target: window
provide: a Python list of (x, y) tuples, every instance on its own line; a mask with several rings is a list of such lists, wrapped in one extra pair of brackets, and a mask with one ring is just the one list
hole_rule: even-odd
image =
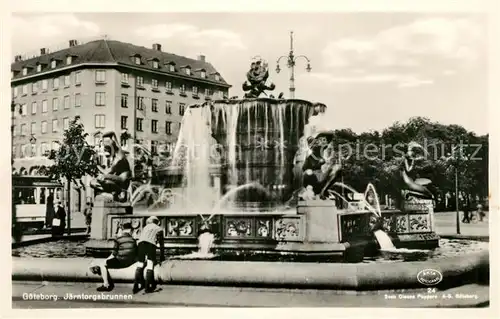
[(41, 72), (42, 70), (42, 65), (41, 64), (37, 64), (36, 71), (37, 72)]
[(27, 68), (23, 68), (22, 71), (22, 75), (25, 76), (27, 75), (28, 71), (28, 69)]
[(58, 119), (53, 119), (52, 122), (52, 132), (55, 133), (59, 131), (59, 128)]
[(179, 103), (179, 115), (182, 116), (184, 115), (185, 111), (185, 103)]
[(22, 88), (22, 95), (27, 95), (28, 91), (28, 85), (23, 85)]
[(172, 82), (166, 82), (166, 90), (167, 92), (171, 92), (172, 90)]
[(127, 124), (128, 116), (121, 116), (121, 129), (127, 129)]
[(157, 154), (158, 152), (158, 141), (151, 141), (151, 148), (150, 150), (151, 154)]
[(210, 97), (212, 94), (212, 93), (211, 89), (207, 88), (205, 90), (205, 95)]
[(181, 94), (185, 94), (185, 86), (183, 83), (180, 87), (180, 92)]
[(98, 106), (105, 106), (106, 98), (105, 92), (96, 92), (95, 95), (95, 105)]
[(32, 102), (31, 113), (32, 114), (36, 114), (37, 110), (37, 102)]
[(65, 96), (64, 99), (64, 109), (69, 109), (70, 107), (70, 99), (69, 95), (67, 96)]
[(221, 94), (223, 94), (223, 98), (226, 99), (228, 98), (228, 92), (226, 91)]
[(166, 124), (166, 134), (167, 134), (171, 135), (172, 133), (171, 128), (171, 124), (173, 124), (169, 121), (167, 121)]
[(104, 70), (96, 70), (95, 76), (95, 80), (97, 83), (101, 83), (106, 82), (106, 71)]
[(58, 89), (59, 87), (59, 78), (54, 78), (53, 81), (53, 89)]
[(67, 56), (66, 59), (66, 64), (69, 65), (72, 63), (72, 56)]
[(185, 68), (185, 72), (187, 75), (191, 75), (191, 69), (189, 68)]
[(144, 78), (140, 76), (138, 76), (137, 79), (137, 86), (141, 86), (141, 88), (144, 84)]
[(144, 106), (144, 97), (137, 97), (137, 109), (139, 110), (143, 110)]
[(38, 82), (36, 81), (32, 83), (32, 93), (34, 94), (38, 92)]
[(121, 76), (121, 82), (127, 84), (129, 83), (129, 74), (125, 73), (122, 73)]
[(22, 104), (21, 107), (21, 114), (22, 116), (26, 116), (27, 114), (27, 104)]
[(156, 99), (152, 99), (152, 112), (158, 112), (158, 100)]
[(47, 113), (48, 109), (48, 105), (47, 100), (43, 100), (42, 103), (42, 113)]
[(41, 154), (42, 156), (47, 154), (49, 150), (49, 148), (48, 143), (44, 142), (42, 142), (41, 145)]
[(26, 155), (27, 151), (26, 147), (27, 149), (27, 145), (25, 144), (23, 145), (21, 145), (20, 150), (20, 158), (24, 158)]
[(96, 114), (95, 117), (95, 128), (104, 128), (105, 126), (105, 115), (103, 114)]
[(76, 73), (75, 71), (75, 85), (81, 85), (81, 71), (77, 71)]
[(63, 128), (64, 130), (68, 130), (69, 128), (69, 118), (67, 117), (66, 116), (63, 120)]
[(65, 75), (64, 78), (64, 85), (65, 87), (69, 87), (70, 85), (70, 75)]
[(75, 107), (80, 107), (81, 105), (81, 94), (79, 93), (75, 93), (75, 97), (74, 104)]
[(13, 90), (13, 96), (16, 97), (18, 96), (18, 87), (14, 87)]
[(51, 63), (51, 67), (52, 69), (56, 68), (57, 64), (57, 61), (56, 60), (52, 60)]
[(154, 79), (152, 81), (152, 87), (153, 89), (157, 89), (158, 87), (158, 80)]
[(198, 95), (198, 87), (194, 86), (193, 85), (192, 90), (193, 95)]
[(175, 66), (172, 64), (170, 64), (169, 67), (169, 71), (171, 72), (175, 72)]
[(135, 56), (134, 59), (134, 63), (138, 65), (142, 64), (141, 63), (141, 59), (140, 56)]
[(36, 144), (31, 144), (31, 145), (30, 149), (31, 147), (30, 153), (31, 157), (33, 157), (37, 156)]
[(57, 151), (59, 149), (60, 145), (61, 144), (57, 141), (53, 141), (52, 144), (52, 150)]
[(153, 68), (159, 69), (157, 68), (159, 68), (159, 64), (157, 60), (153, 60), (152, 62)]
[(202, 78), (206, 78), (206, 71), (201, 71), (200, 74), (201, 79)]
[(59, 102), (58, 98), (53, 98), (52, 110), (55, 111), (59, 110), (58, 109), (59, 105), (58, 101)]
[(45, 80), (42, 80), (42, 91), (47, 91), (48, 87), (48, 82), (45, 78)]
[(34, 135), (36, 130), (36, 122), (32, 122), (31, 125), (30, 130), (30, 134)]
[(42, 134), (46, 134), (47, 132), (47, 128), (48, 124), (47, 121), (42, 121), (41, 126), (41, 132)]
[(151, 129), (152, 133), (157, 133), (158, 131), (158, 120), (151, 120)]
[(220, 79), (220, 78), (219, 74), (215, 74), (215, 81), (219, 81)]
[(165, 113), (168, 114), (172, 114), (171, 106), (172, 102), (170, 101), (166, 101), (165, 104)]
[(137, 118), (136, 121), (136, 130), (139, 131), (143, 131), (143, 119), (141, 118)]
[(121, 94), (121, 107), (124, 108), (128, 108), (128, 94)]
[(21, 124), (20, 129), (20, 135), (22, 136), (26, 136), (27, 134), (27, 125), (25, 124)]

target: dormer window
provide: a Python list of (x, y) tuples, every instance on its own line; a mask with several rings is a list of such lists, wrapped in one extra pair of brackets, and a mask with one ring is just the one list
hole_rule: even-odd
[(28, 72), (28, 70), (26, 67), (22, 69), (22, 72), (23, 76), (26, 76)]
[(191, 75), (191, 69), (188, 67), (186, 67), (185, 70), (186, 75)]
[(69, 65), (72, 63), (72, 56), (67, 56), (66, 59), (66, 64)]
[(141, 60), (141, 56), (138, 54), (132, 56), (132, 60), (134, 64), (140, 65), (142, 64)]
[(220, 75), (216, 73), (214, 77), (215, 79), (215, 81), (220, 81)]
[(38, 72), (38, 73), (42, 71), (42, 65), (41, 64), (37, 64), (36, 68), (36, 72)]
[(50, 66), (51, 64), (51, 68), (53, 69), (57, 67), (57, 61), (56, 60), (52, 60)]
[(153, 68), (158, 69), (159, 67), (159, 61), (155, 59), (154, 60), (153, 58), (152, 63)]
[(206, 78), (206, 71), (202, 70), (200, 73), (200, 77), (202, 78)]
[(169, 71), (171, 72), (175, 72), (175, 66), (172, 64), (170, 64), (169, 67)]

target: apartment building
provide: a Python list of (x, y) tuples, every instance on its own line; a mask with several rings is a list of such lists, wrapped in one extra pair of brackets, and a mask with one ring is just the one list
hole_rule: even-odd
[(11, 66), (12, 101), (15, 106), (12, 156), (14, 160), (12, 172), (16, 174), (35, 175), (40, 165), (51, 165), (43, 155), (46, 151), (56, 148), (63, 137), (63, 132), (75, 116), (79, 116), (89, 136), (89, 143), (94, 145), (100, 140), (102, 132), (115, 131), (118, 135), (125, 130), (138, 142), (154, 152), (158, 152), (160, 148), (172, 149), (179, 133), (181, 119), (187, 107), (192, 104), (202, 103), (207, 100), (227, 98), (230, 86), (217, 70), (201, 56), (194, 59), (163, 52), (160, 44), (154, 44), (149, 48), (112, 40), (103, 39), (81, 44), (71, 39), (67, 48), (52, 53), (42, 47), (38, 56), (27, 59), (17, 56)]

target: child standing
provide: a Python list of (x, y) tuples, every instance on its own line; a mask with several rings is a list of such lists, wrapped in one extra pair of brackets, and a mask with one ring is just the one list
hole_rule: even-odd
[[(133, 290), (134, 294), (144, 288), (146, 293), (153, 292), (156, 288), (156, 284), (154, 276), (154, 267), (156, 263), (156, 256), (157, 242), (160, 246), (160, 262), (164, 260), (164, 250), (163, 229), (159, 226), (160, 222), (156, 216), (150, 216), (146, 222), (146, 226), (142, 229), (140, 237), (138, 241), (138, 264), (136, 269)], [(146, 277), (144, 281), (144, 268), (146, 268)]]

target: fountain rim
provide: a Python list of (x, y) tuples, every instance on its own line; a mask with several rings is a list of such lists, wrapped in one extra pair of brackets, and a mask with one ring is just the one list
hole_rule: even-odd
[(212, 107), (215, 103), (238, 104), (245, 102), (253, 102), (258, 101), (267, 102), (271, 104), (286, 104), (292, 102), (298, 102), (307, 104), (310, 106), (321, 105), (327, 107), (324, 103), (318, 102), (313, 102), (301, 99), (277, 99), (266, 97), (260, 98), (253, 98), (231, 99), (220, 99), (208, 101), (200, 104), (193, 104), (188, 107), (191, 108), (196, 108), (203, 107), (207, 105), (211, 105)]

